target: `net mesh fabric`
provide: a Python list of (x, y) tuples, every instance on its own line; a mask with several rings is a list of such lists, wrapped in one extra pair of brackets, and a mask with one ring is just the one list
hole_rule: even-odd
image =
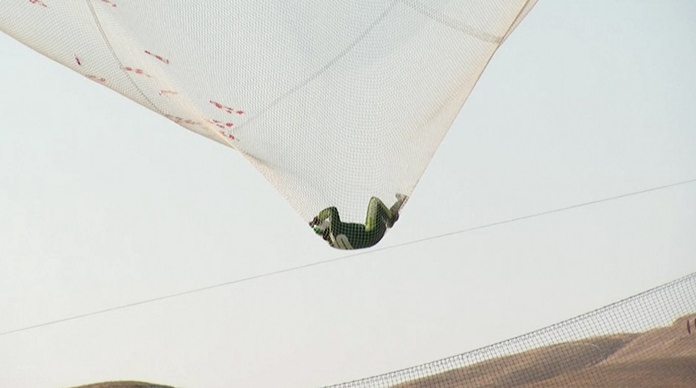
[(691, 387), (696, 377), (696, 272), (682, 278), (635, 296), (594, 311), (534, 332), (480, 349), (417, 366), (381, 375), (331, 386), (337, 388), (379, 387), (418, 388), (500, 387), (606, 387), (629, 386), (652, 387), (656, 386)]
[(324, 208), (335, 205), (346, 222), (363, 222), (368, 201), (374, 195), (390, 206), (396, 193), (410, 194), (445, 134), (494, 52), (533, 6), (536, 1), (514, 0), (419, 1), (415, 0), (340, 0), (306, 1), (248, 0), (195, 2), (180, 0), (149, 2), (123, 0), (0, 0), (0, 29), (35, 50), (199, 134), (236, 149), (272, 183), (306, 221)]

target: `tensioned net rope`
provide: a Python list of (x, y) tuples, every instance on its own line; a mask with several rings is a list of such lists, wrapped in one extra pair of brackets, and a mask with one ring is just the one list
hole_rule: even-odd
[(0, 30), (48, 57), (195, 132), (236, 149), (273, 184), (305, 220), (310, 221), (322, 208), (337, 206), (344, 221), (364, 222), (368, 201), (375, 195), (390, 207), (397, 193), (409, 195), (493, 54), (535, 4), (536, 0), (285, 0), (134, 1), (130, 0), (0, 0)]

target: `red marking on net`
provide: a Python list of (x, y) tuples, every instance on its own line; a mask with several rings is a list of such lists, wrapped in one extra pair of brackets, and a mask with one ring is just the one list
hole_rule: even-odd
[(118, 6), (114, 3), (108, 0), (100, 0), (104, 3), (109, 5), (114, 8)]
[(169, 60), (159, 55), (154, 54), (151, 52), (147, 50), (144, 50), (144, 54), (145, 53), (156, 58), (157, 59), (166, 64), (169, 64)]
[(218, 131), (222, 136), (226, 138), (231, 140), (235, 140), (235, 137), (231, 134), (228, 133), (224, 131)]
[(80, 59), (75, 55), (73, 55), (74, 59), (78, 66), (82, 66)]
[(200, 122), (189, 119), (185, 119), (181, 117), (168, 114), (163, 115), (178, 124), (199, 125), (202, 123)]
[(208, 101), (217, 108), (222, 110), (230, 114), (235, 113), (239, 115), (245, 113), (241, 110), (235, 110), (234, 108), (223, 105), (220, 103), (212, 100)]
[(39, 0), (28, 0), (30, 3), (35, 4), (42, 7), (47, 8), (49, 7), (43, 2)]
[(175, 95), (179, 93), (177, 91), (169, 90), (159, 90), (158, 94), (161, 96), (166, 95)]
[(106, 82), (106, 79), (102, 77), (100, 77), (93, 75), (86, 75), (86, 77), (92, 80), (97, 82), (104, 83)]
[(148, 74), (144, 72), (144, 70), (138, 68), (126, 67), (122, 67), (122, 70), (129, 72), (135, 73), (136, 74), (143, 75), (150, 78), (151, 76)]
[(230, 128), (234, 126), (234, 124), (230, 122), (225, 122), (213, 119), (209, 119), (208, 121), (213, 124), (222, 129)]

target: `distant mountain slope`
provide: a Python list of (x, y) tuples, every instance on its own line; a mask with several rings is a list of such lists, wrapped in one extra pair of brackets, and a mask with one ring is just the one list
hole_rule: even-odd
[(74, 388), (173, 388), (173, 387), (162, 385), (144, 382), (130, 381), (115, 381), (113, 382), (105, 382), (86, 385)]
[(397, 385), (398, 388), (453, 387), (650, 387), (696, 387), (696, 327), (692, 327), (691, 334), (687, 330), (687, 317), (678, 318), (671, 326), (651, 330), (644, 333), (612, 335), (553, 345), (505, 357), (485, 361), (471, 366), (453, 370), (425, 378)]

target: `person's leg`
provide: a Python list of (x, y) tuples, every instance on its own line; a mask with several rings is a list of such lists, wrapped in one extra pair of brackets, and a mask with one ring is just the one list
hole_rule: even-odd
[(365, 222), (365, 230), (368, 232), (389, 226), (390, 227), (393, 223), (395, 221), (391, 210), (385, 206), (383, 202), (378, 197), (372, 197), (369, 202)]
[(339, 213), (336, 207), (330, 207), (323, 210), (318, 214), (317, 218), (320, 224), (321, 223), (328, 218), (330, 221), (329, 230), (333, 232), (333, 231), (337, 229), (337, 226), (341, 223)]
[(397, 200), (390, 209), (392, 218), (390, 220), (387, 225), (388, 227), (392, 227), (395, 222), (399, 219), (400, 210), (408, 199), (408, 196), (398, 193), (394, 196), (396, 196)]

